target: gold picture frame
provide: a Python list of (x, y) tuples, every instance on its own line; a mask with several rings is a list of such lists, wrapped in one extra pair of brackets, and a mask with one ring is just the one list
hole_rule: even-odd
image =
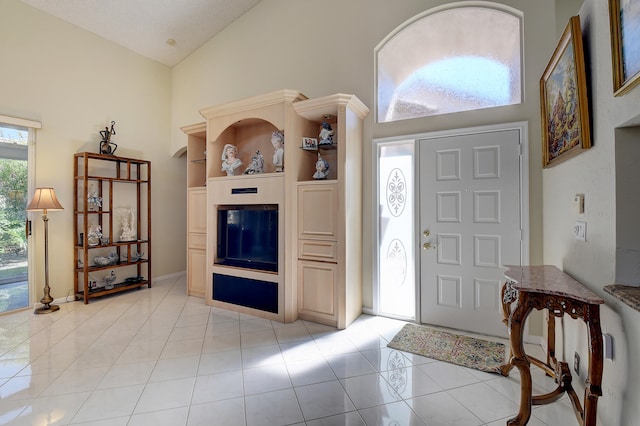
[(540, 80), (542, 133), (543, 139), (543, 168), (554, 166), (570, 158), (591, 147), (586, 78), (580, 21), (579, 16), (572, 16), (569, 21), (557, 46)]
[(640, 46), (637, 41), (640, 39), (640, 0), (609, 0), (609, 8), (611, 37), (614, 95), (619, 96), (624, 94), (640, 83)]

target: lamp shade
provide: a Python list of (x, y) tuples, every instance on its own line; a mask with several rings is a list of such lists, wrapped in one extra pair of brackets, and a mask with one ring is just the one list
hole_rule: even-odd
[(59, 202), (56, 196), (54, 189), (50, 187), (43, 187), (39, 188), (36, 188), (34, 195), (32, 199), (27, 206), (26, 211), (45, 211), (49, 210), (56, 211), (63, 210), (63, 208)]

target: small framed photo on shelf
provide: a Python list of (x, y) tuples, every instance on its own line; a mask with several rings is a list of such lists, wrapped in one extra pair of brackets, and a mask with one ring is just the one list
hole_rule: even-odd
[(309, 150), (314, 150), (314, 151), (318, 149), (318, 140), (315, 138), (303, 137), (302, 140), (302, 149)]

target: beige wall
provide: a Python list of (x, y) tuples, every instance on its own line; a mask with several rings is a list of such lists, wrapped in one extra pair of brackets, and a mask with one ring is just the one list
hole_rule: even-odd
[[(83, 151), (97, 152), (100, 132), (111, 119), (116, 121), (116, 135), (113, 139), (118, 145), (117, 155), (152, 160), (153, 277), (185, 271), (185, 161), (169, 156), (170, 135), (171, 69), (43, 13), (16, 0), (1, 0), (0, 5), (0, 31), (2, 63), (0, 67), (0, 114), (41, 121), (42, 129), (37, 132), (36, 165), (36, 186), (54, 186), (65, 211), (49, 213), (50, 281), (54, 298), (62, 298), (73, 292), (73, 153)], [(34, 214), (35, 276), (30, 281), (35, 294), (34, 301), (42, 297), (44, 268), (43, 257), (42, 221), (40, 214)]]
[[(626, 268), (616, 256), (616, 249), (629, 247), (629, 235), (639, 236), (637, 216), (630, 220), (625, 209), (638, 204), (637, 173), (627, 174), (617, 168), (630, 158), (638, 158), (638, 149), (629, 144), (629, 135), (633, 135), (637, 146), (637, 128), (624, 131), (615, 129), (631, 122), (637, 123), (640, 112), (640, 87), (621, 97), (613, 97), (610, 35), (607, 2), (599, 0), (586, 0), (580, 12), (589, 84), (589, 98), (592, 111), (592, 148), (568, 161), (543, 172), (544, 263), (557, 265), (585, 284), (605, 299), (606, 303), (601, 310), (603, 332), (613, 335), (614, 359), (604, 361), (603, 396), (599, 404), (599, 416), (605, 425), (635, 425), (640, 417), (640, 371), (633, 362), (640, 359), (640, 313), (619, 302), (602, 291), (603, 287), (616, 281), (616, 267), (621, 271)], [(578, 321), (565, 319), (565, 358), (572, 361), (575, 350), (579, 352), (583, 361), (587, 359), (586, 328)], [(576, 241), (571, 233), (576, 220), (587, 221), (587, 243)], [(585, 214), (579, 216), (572, 211), (572, 196), (577, 193), (585, 193)], [(618, 221), (624, 221), (628, 226), (622, 229), (616, 227)], [(616, 154), (624, 155), (624, 162), (616, 163)], [(626, 175), (627, 182), (619, 178)], [(636, 264), (640, 261), (636, 253)]]

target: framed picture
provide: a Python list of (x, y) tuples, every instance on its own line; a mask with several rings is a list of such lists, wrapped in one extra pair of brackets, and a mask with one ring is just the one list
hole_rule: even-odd
[(543, 148), (543, 167), (550, 167), (568, 159), (591, 147), (586, 79), (580, 22), (579, 16), (574, 16), (570, 20), (548, 64), (540, 81)]
[(609, 0), (609, 7), (612, 49), (613, 73), (614, 94), (617, 96), (624, 94), (637, 85), (640, 81), (640, 43), (637, 42), (640, 40), (640, 0)]
[(317, 150), (318, 148), (318, 142), (316, 138), (312, 138), (304, 137), (302, 139), (302, 148), (306, 150)]

